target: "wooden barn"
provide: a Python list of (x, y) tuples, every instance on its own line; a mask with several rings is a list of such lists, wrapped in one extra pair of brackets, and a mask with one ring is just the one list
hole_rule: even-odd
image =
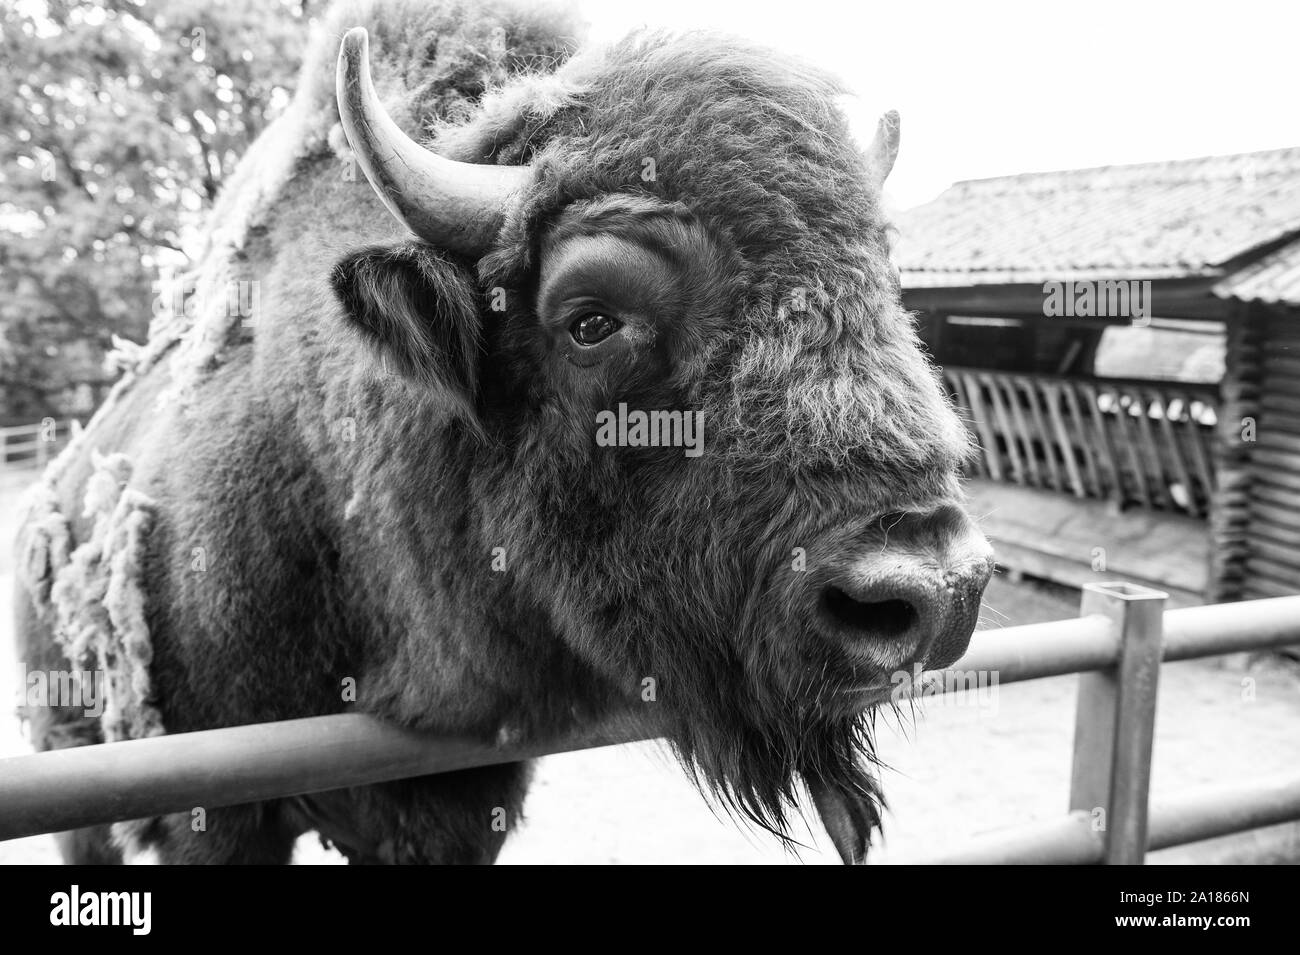
[(897, 248), (905, 300), (982, 449), (972, 467), (971, 496), (1008, 569), (1071, 584), (1116, 577), (1148, 582), (1185, 604), (1300, 593), (1300, 147), (1250, 154), (1023, 175), (957, 183), (935, 200), (900, 216)]

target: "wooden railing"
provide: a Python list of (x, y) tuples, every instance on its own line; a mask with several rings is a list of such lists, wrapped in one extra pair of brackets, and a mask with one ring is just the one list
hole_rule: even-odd
[(1201, 517), (1207, 515), (1215, 483), (1212, 450), (1219, 403), (1218, 386), (1174, 382), (1056, 376), (947, 366), (942, 376), (959, 405), (964, 409), (981, 449), (972, 472), (996, 480), (1162, 510), (1178, 511)]
[(50, 418), (38, 423), (11, 427), (0, 428), (0, 468), (42, 467), (67, 444), (79, 423), (72, 419), (60, 421)]

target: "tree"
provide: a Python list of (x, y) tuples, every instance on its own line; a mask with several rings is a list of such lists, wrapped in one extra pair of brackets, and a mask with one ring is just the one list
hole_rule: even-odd
[(102, 365), (114, 335), (143, 341), (153, 310), (153, 285), (163, 267), (182, 268), (202, 217), (247, 146), (287, 103), (308, 32), (304, 0), (12, 0), (0, 12), (0, 331), (0, 424), (88, 412), (112, 380)]

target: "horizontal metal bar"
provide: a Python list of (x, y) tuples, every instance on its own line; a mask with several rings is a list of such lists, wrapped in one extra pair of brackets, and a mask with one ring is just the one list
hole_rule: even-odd
[(491, 746), (475, 740), (412, 731), (360, 714), (344, 714), (235, 727), (71, 748), (0, 760), (0, 840), (189, 810), (197, 807), (212, 808), (451, 771), (645, 739), (656, 733), (631, 721), (611, 722), (593, 731), (544, 744)]
[(1104, 833), (1093, 829), (1091, 816), (1080, 810), (1059, 817), (978, 835), (949, 851), (916, 855), (900, 853), (880, 853), (868, 863), (878, 865), (1001, 865), (1020, 864), (1043, 865), (1084, 865), (1101, 863), (1105, 850)]
[[(580, 736), (523, 747), (497, 746), (402, 729), (361, 714), (326, 716), (236, 727), (67, 749), (0, 760), (0, 840), (205, 807), (211, 808), (393, 780), (649, 738), (658, 735), (649, 724), (612, 724)], [(1104, 617), (981, 632), (960, 665), (968, 669), (997, 669), (1002, 683), (1107, 666), (1117, 651)]]
[(955, 669), (1000, 672), (1000, 682), (1009, 683), (1092, 670), (1113, 665), (1117, 658), (1118, 644), (1108, 619), (1102, 615), (1095, 614), (1049, 623), (1005, 628), (975, 633), (969, 651), (951, 668)]
[(873, 698), (873, 702), (897, 701), (913, 696), (932, 695), (962, 689), (960, 680), (955, 687), (951, 674), (996, 673), (999, 685), (1102, 669), (1114, 665), (1118, 659), (1119, 645), (1108, 619), (1100, 614), (1085, 617), (977, 632), (972, 638), (969, 652), (945, 670), (924, 672), (920, 680), (883, 690)]
[[(964, 681), (947, 679), (944, 673), (998, 673), (998, 685), (1068, 674), (1090, 672), (1116, 665), (1120, 648), (1104, 616), (1091, 615), (1051, 622), (976, 632), (966, 655), (945, 671), (929, 671), (905, 693), (883, 691), (875, 697), (875, 702), (964, 690)], [(1269, 649), (1300, 644), (1300, 595), (1178, 609), (1165, 612), (1163, 663), (1259, 649)]]
[[(1153, 800), (1149, 816), (1148, 852), (1300, 819), (1300, 776), (1257, 778), (1246, 782), (1202, 787), (1174, 796)], [(873, 864), (908, 865), (944, 864), (1093, 864), (1103, 861), (1104, 833), (1093, 829), (1092, 817), (1082, 811), (1055, 818), (980, 834), (950, 851), (917, 855), (885, 852), (873, 860)]]
[(1300, 595), (1171, 610), (1166, 613), (1164, 661), (1169, 662), (1246, 651), (1276, 648), (1300, 643)]
[(1245, 783), (1207, 786), (1154, 801), (1150, 817), (1148, 844), (1150, 850), (1166, 848), (1300, 819), (1300, 775), (1255, 778)]
[[(361, 714), (309, 718), (68, 749), (0, 760), (0, 840), (202, 807), (209, 808), (373, 783), (651, 738), (658, 734), (648, 723), (613, 723), (570, 738), (524, 746), (500, 746), (406, 730)], [(1100, 669), (1115, 664), (1119, 650), (1105, 617), (1090, 617), (976, 633), (969, 651), (951, 670), (997, 673), (1000, 684)], [(1166, 618), (1166, 661), (1300, 641), (1300, 596), (1169, 612)], [(944, 671), (929, 674), (910, 693), (945, 692)], [(891, 698), (888, 689), (878, 699)]]

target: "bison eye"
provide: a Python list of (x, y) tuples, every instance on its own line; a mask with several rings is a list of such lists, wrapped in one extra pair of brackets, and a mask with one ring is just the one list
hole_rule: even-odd
[(610, 336), (622, 327), (622, 323), (606, 315), (599, 313), (589, 313), (577, 319), (570, 327), (570, 334), (574, 341), (581, 345), (588, 346), (596, 345)]

